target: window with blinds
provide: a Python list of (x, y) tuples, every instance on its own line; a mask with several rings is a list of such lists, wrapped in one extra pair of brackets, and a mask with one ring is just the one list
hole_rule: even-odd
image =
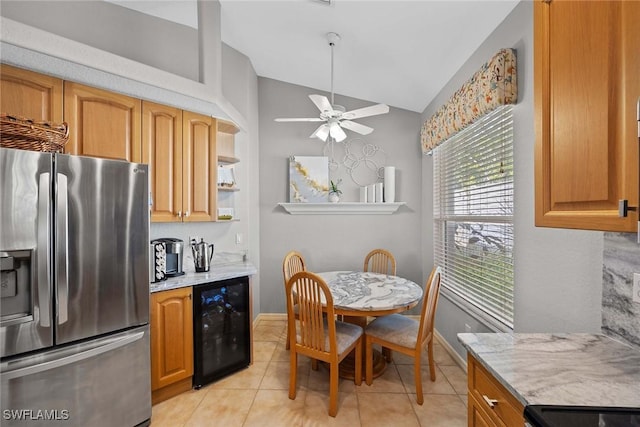
[(443, 268), (442, 286), (445, 293), (455, 301), (500, 329), (513, 328), (514, 263), (513, 258), (514, 241), (513, 224), (514, 193), (513, 176), (513, 115), (511, 106), (503, 106), (481, 118), (437, 147), (433, 150), (434, 178), (434, 261)]

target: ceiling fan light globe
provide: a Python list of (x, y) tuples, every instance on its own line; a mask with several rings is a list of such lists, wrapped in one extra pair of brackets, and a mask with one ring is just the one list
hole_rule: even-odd
[(330, 135), (335, 141), (340, 142), (346, 139), (346, 135), (344, 131), (337, 122), (333, 122), (330, 126), (330, 130), (329, 131)]
[(329, 126), (325, 124), (324, 124), (320, 126), (309, 136), (312, 138), (317, 138), (323, 141), (326, 141), (328, 137), (330, 132), (329, 130)]

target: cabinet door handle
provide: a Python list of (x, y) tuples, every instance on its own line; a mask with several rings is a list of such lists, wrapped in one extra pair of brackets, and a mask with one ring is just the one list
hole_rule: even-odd
[(182, 218), (182, 211), (178, 211), (177, 214), (178, 217), (181, 218)]
[(629, 206), (628, 202), (629, 201), (625, 199), (621, 199), (620, 201), (619, 199), (619, 217), (623, 218), (628, 216), (628, 212), (631, 211), (637, 211), (638, 209), (637, 207), (633, 206)]
[(191, 216), (190, 215), (190, 212), (188, 211), (186, 211), (184, 216), (187, 217)]
[(489, 407), (493, 409), (498, 403), (498, 400), (496, 399), (492, 399), (486, 396), (487, 395), (482, 395), (482, 397)]

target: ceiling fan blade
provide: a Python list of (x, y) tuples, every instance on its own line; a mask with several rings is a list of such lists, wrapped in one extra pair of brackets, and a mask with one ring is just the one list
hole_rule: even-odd
[(313, 94), (312, 94), (308, 96), (321, 112), (328, 111), (333, 111), (332, 105), (330, 103), (327, 97), (321, 95)]
[(329, 131), (332, 138), (339, 142), (343, 141), (347, 136), (338, 123), (331, 123)]
[(385, 104), (378, 104), (371, 106), (362, 108), (346, 112), (342, 114), (342, 118), (345, 119), (350, 120), (358, 118), (388, 113), (390, 108)]
[(340, 126), (363, 135), (367, 135), (371, 133), (374, 129), (370, 127), (354, 122), (347, 120), (343, 120), (340, 122)]
[(280, 122), (320, 122), (324, 121), (323, 119), (319, 118), (277, 118), (273, 121)]
[(310, 135), (310, 139), (315, 137), (321, 139), (322, 141), (326, 141), (328, 136), (329, 136), (329, 126), (328, 124), (324, 124), (320, 126)]

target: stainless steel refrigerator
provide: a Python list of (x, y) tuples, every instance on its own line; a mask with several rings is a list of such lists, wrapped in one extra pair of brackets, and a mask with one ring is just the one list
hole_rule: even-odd
[(52, 425), (87, 426), (133, 426), (149, 424), (151, 415), (149, 321), (149, 244), (148, 175), (147, 166), (128, 162), (0, 148), (0, 262), (1, 266), (0, 339), (1, 425), (6, 426)]

